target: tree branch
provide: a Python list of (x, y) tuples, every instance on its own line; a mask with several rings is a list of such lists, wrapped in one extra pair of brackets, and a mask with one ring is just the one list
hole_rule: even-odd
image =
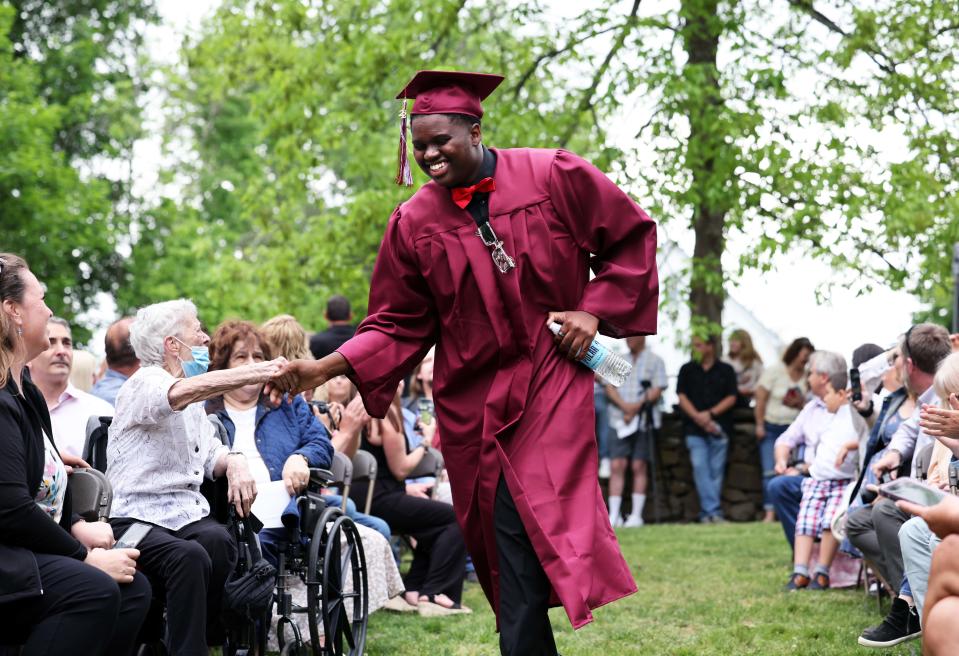
[(584, 112), (591, 106), (593, 96), (607, 70), (613, 58), (625, 43), (626, 37), (635, 23), (641, 0), (635, 0), (630, 13), (615, 41), (600, 66), (596, 71), (589, 87), (583, 92), (580, 102), (574, 115), (575, 119), (569, 125), (560, 142), (560, 148), (565, 148), (578, 127)]
[[(826, 27), (831, 31), (840, 35), (844, 38), (850, 38), (850, 33), (846, 32), (843, 28), (814, 7), (812, 0), (788, 0), (789, 4), (803, 11), (816, 21)], [(889, 56), (876, 48), (862, 49), (866, 54), (880, 69), (889, 74), (895, 74), (897, 63)], [(881, 57), (889, 63), (882, 63), (877, 57)]]

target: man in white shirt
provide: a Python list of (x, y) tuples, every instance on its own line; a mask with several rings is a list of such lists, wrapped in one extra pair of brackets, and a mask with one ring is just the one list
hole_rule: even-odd
[[(664, 362), (661, 358), (645, 348), (645, 336), (632, 336), (626, 340), (633, 366), (630, 375), (619, 389), (608, 385), (610, 432), (608, 446), (611, 458), (611, 473), (609, 483), (609, 513), (612, 526), (638, 527), (643, 525), (642, 515), (645, 502), (648, 478), (647, 463), (650, 457), (649, 450), (652, 446), (651, 431), (661, 427), (661, 415), (660, 402), (663, 390), (667, 384)], [(624, 523), (620, 511), (627, 461), (632, 461), (633, 477), (633, 487), (631, 513)], [(651, 418), (652, 426), (648, 425)]]
[(72, 333), (68, 321), (53, 316), (47, 323), (50, 347), (28, 364), (32, 380), (43, 394), (52, 420), (53, 440), (60, 453), (80, 457), (84, 446), (86, 425), (90, 416), (114, 416), (113, 406), (99, 398), (78, 389), (69, 382), (73, 359)]

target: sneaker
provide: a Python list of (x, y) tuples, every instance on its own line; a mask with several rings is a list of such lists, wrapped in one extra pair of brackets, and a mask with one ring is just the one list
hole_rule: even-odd
[(623, 526), (627, 528), (636, 528), (641, 527), (645, 524), (643, 520), (639, 515), (630, 514), (626, 519)]
[(609, 479), (611, 475), (611, 466), (609, 458), (602, 458), (599, 463), (598, 478), (603, 479)]
[(622, 527), (624, 523), (623, 518), (619, 515), (615, 516), (610, 516), (610, 523), (613, 528)]
[(880, 625), (865, 629), (858, 639), (858, 644), (869, 647), (888, 647), (921, 637), (922, 633), (918, 613), (915, 607), (910, 605), (904, 600), (898, 597), (893, 601), (891, 609)]
[(784, 589), (787, 591), (793, 591), (803, 589), (810, 585), (810, 577), (797, 573), (793, 573)]
[(719, 524), (723, 524), (728, 522), (727, 521), (722, 515), (714, 515), (710, 517), (711, 524), (712, 523)]
[(828, 575), (821, 572), (816, 572), (813, 576), (808, 587), (811, 590), (825, 590), (830, 588), (830, 579)]

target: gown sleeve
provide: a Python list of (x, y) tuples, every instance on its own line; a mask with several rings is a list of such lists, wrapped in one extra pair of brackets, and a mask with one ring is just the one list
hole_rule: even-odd
[(372, 417), (384, 417), (404, 376), (419, 363), (436, 341), (438, 323), (434, 300), (415, 260), (411, 236), (398, 207), (391, 217), (378, 254), (372, 277), (367, 317), (360, 325), (355, 336), (337, 349), (352, 368), (351, 378), (362, 396), (366, 410)]
[(550, 196), (560, 218), (579, 247), (593, 254), (591, 266), (596, 275), (587, 285), (576, 309), (588, 312), (600, 319), (600, 332), (616, 338), (656, 333), (659, 291), (656, 258), (656, 225), (641, 208), (598, 169), (578, 156), (559, 149), (554, 159), (550, 179)]

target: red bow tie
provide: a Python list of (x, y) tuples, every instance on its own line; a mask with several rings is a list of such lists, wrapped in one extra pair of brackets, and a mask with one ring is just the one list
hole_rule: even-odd
[(476, 184), (471, 186), (452, 188), (451, 192), (453, 202), (464, 210), (470, 202), (475, 192), (490, 192), (495, 191), (496, 186), (493, 178), (487, 177)]

